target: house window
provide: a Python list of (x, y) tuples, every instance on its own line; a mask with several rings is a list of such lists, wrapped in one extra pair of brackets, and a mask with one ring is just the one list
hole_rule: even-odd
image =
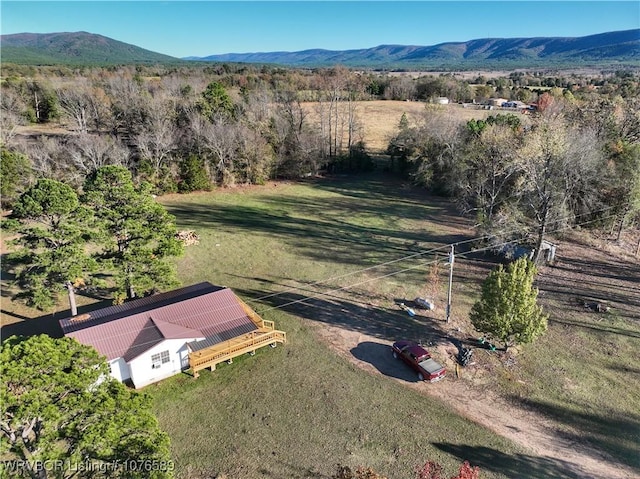
[(157, 354), (153, 354), (151, 357), (152, 363), (152, 368), (160, 368), (162, 364), (164, 364), (170, 362), (170, 358), (169, 351), (167, 350)]

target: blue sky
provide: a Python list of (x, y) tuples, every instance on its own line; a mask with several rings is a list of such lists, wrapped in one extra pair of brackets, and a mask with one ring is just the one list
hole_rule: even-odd
[(41, 33), (83, 31), (99, 34), (157, 52), (177, 57), (202, 56), (213, 54), (276, 51), (295, 51), (313, 48), (340, 50), (372, 47), (383, 44), (426, 45), (492, 37), (507, 38), (549, 36), (575, 37), (612, 31), (640, 28), (640, 1), (482, 1), (411, 1), (407, 2), (377, 1), (259, 1), (255, 2), (175, 1), (13, 1), (1, 0), (1, 34), (28, 32)]

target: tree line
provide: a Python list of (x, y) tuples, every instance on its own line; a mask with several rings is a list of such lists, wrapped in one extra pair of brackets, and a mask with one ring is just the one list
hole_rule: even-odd
[[(154, 67), (123, 67), (72, 69), (61, 67), (5, 67), (2, 85), (0, 138), (3, 154), (2, 202), (6, 205), (37, 178), (47, 177), (80, 187), (86, 175), (107, 164), (126, 166), (138, 179), (150, 182), (156, 194), (191, 191), (239, 183), (260, 184), (275, 178), (297, 178), (324, 170), (339, 172), (367, 171), (374, 166), (367, 154), (357, 102), (375, 99), (428, 101), (441, 96), (456, 102), (482, 102), (491, 96), (527, 102), (535, 102), (546, 88), (555, 88), (566, 99), (590, 105), (619, 98), (628, 102), (640, 93), (636, 74), (621, 72), (602, 73), (593, 77), (552, 77), (541, 72), (513, 73), (503, 78), (465, 80), (452, 74), (425, 74), (416, 78), (377, 72), (352, 71), (342, 67), (306, 70), (219, 64), (196, 68)], [(45, 134), (17, 135), (20, 126), (30, 124), (56, 126)], [(303, 108), (302, 102), (313, 102), (313, 109)]]
[(538, 261), (542, 252), (542, 245), (548, 232), (584, 223), (611, 226), (619, 240), (622, 229), (637, 221), (640, 208), (640, 102), (639, 98), (603, 97), (592, 100), (579, 100), (562, 89), (553, 89), (539, 96), (536, 113), (529, 115), (497, 112), (484, 119), (459, 121), (447, 114), (445, 110), (433, 108), (412, 125), (405, 116), (400, 122), (398, 134), (391, 140), (388, 150), (396, 168), (416, 183), (437, 193), (455, 198), (463, 212), (474, 216), (479, 234), (485, 235), (496, 244), (519, 239), (532, 239)]
[[(77, 70), (49, 67), (14, 67), (5, 72), (1, 100), (2, 203), (5, 209), (40, 178), (56, 179), (80, 191), (87, 177), (105, 165), (118, 165), (130, 171), (134, 182), (151, 184), (151, 193), (187, 192), (240, 183), (261, 184), (271, 179), (305, 177), (322, 171), (358, 173), (375, 167), (364, 143), (358, 102), (374, 99), (425, 100), (424, 115), (410, 124), (405, 116), (388, 148), (395, 169), (430, 190), (456, 198), (463, 212), (476, 214), (479, 230), (501, 240), (523, 224), (537, 233), (537, 252), (550, 227), (617, 214), (618, 232), (633, 219), (638, 206), (640, 80), (634, 72), (603, 72), (589, 76), (570, 75), (554, 77), (543, 72), (514, 72), (505, 77), (464, 80), (453, 74), (401, 76), (377, 72), (352, 71), (342, 67), (308, 70), (217, 64), (197, 68), (117, 67)], [(481, 102), (492, 96), (534, 103), (538, 110), (530, 116), (498, 114), (464, 123), (425, 101), (443, 96), (459, 102)], [(17, 135), (21, 125), (37, 124), (53, 127), (47, 134)]]

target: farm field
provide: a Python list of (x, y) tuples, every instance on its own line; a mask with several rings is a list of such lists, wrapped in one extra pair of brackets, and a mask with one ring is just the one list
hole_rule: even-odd
[[(420, 125), (426, 112), (427, 107), (436, 109), (449, 115), (460, 122), (465, 122), (471, 119), (482, 119), (498, 111), (480, 110), (465, 108), (460, 104), (436, 105), (415, 101), (373, 100), (356, 102), (355, 109), (356, 122), (361, 126), (360, 133), (355, 140), (363, 140), (367, 151), (371, 154), (377, 154), (385, 152), (391, 138), (397, 134), (400, 120), (405, 113), (411, 126)], [(307, 114), (307, 118), (310, 124), (318, 123), (317, 104), (312, 102), (306, 102), (301, 105)]]

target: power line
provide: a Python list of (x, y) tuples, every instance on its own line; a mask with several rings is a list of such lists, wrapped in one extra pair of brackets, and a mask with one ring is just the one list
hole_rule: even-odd
[[(397, 259), (382, 263), (377, 264), (369, 267), (351, 272), (317, 281), (306, 286), (307, 287), (312, 287), (354, 275), (399, 262), (418, 257), (445, 249), (449, 247), (449, 245), (445, 245), (436, 248), (402, 257)], [(281, 291), (263, 296), (253, 299), (247, 300), (247, 302), (257, 302), (268, 298), (304, 289), (301, 287), (291, 287), (291, 288)], [(456, 243), (456, 245), (476, 241), (488, 237), (488, 235), (484, 235), (484, 236), (463, 241)]]
[[(336, 280), (351, 276), (384, 266), (421, 256), (446, 249), (448, 249), (452, 246), (456, 247), (464, 244), (483, 240), (491, 238), (494, 235), (486, 234), (484, 235), (457, 242), (448, 244), (422, 252), (402, 257), (398, 259), (375, 265), (338, 276), (332, 277), (318, 281), (304, 287), (306, 288), (316, 286)], [(285, 290), (263, 296), (253, 299), (248, 299), (247, 302), (256, 302), (273, 297), (297, 291), (303, 290), (303, 287), (292, 287)], [(557, 223), (564, 220), (598, 213), (609, 210), (616, 207), (612, 206), (591, 212), (578, 215), (568, 215), (553, 222)], [(510, 235), (521, 232), (523, 228), (515, 228), (502, 234), (506, 235)], [(602, 217), (592, 221), (602, 220)], [(572, 226), (580, 226), (580, 224), (576, 224)], [(498, 247), (501, 245), (495, 245), (492, 247)], [(553, 233), (552, 230), (547, 233)]]
[[(436, 263), (440, 259), (435, 259), (396, 271), (345, 286), (332, 289), (299, 299), (255, 312), (260, 315), (270, 311), (301, 303), (337, 292), (343, 291), (372, 282)], [(313, 283), (313, 285), (325, 283), (332, 280), (371, 270), (375, 268), (426, 254), (459, 245), (488, 238), (489, 234), (445, 245), (425, 252), (413, 254), (402, 258), (359, 270), (351, 273)], [(537, 233), (528, 233), (524, 237), (503, 242), (476, 249), (466, 253), (457, 254), (457, 257), (465, 257), (470, 253), (476, 253), (490, 250), (535, 237)], [(551, 234), (577, 226), (581, 226), (617, 216), (611, 215), (551, 230), (546, 233)], [(211, 311), (189, 315), (185, 319), (225, 310), (235, 306), (226, 306)], [(302, 289), (303, 288), (293, 288), (281, 292), (264, 296), (263, 298), (273, 297)], [(608, 207), (602, 209), (576, 216), (576, 217), (590, 215), (614, 208)], [(114, 339), (125, 335), (124, 333), (103, 337), (100, 340)], [(141, 343), (136, 343), (137, 347), (149, 344), (157, 344), (154, 340)], [(148, 326), (141, 329), (141, 331), (154, 328), (154, 326)], [(519, 229), (513, 229), (511, 233), (519, 232)], [(261, 298), (247, 301), (255, 302)], [(563, 219), (569, 219), (569, 215)], [(307, 306), (316, 307), (310, 304)]]
[[(272, 310), (281, 308), (313, 299), (333, 293), (346, 290), (364, 284), (382, 279), (435, 263), (440, 260), (436, 260), (431, 261), (383, 275), (368, 279), (361, 282), (329, 290), (325, 292), (312, 295), (305, 298), (285, 303), (281, 305), (271, 307), (257, 312), (258, 315)], [(494, 244), (471, 251), (474, 253), (485, 251), (497, 248), (522, 241), (522, 239), (527, 239), (535, 237), (535, 233), (530, 233), (523, 238), (515, 239), (498, 244)], [(611, 217), (616, 215), (612, 215), (607, 217), (593, 220), (573, 225), (574, 226), (579, 226)], [(551, 234), (571, 227), (569, 226), (549, 231), (546, 233)], [(440, 249), (455, 246), (464, 242), (447, 244)], [(475, 241), (484, 238), (485, 236), (463, 241), (466, 242)], [(468, 253), (458, 254), (464, 258)]]

